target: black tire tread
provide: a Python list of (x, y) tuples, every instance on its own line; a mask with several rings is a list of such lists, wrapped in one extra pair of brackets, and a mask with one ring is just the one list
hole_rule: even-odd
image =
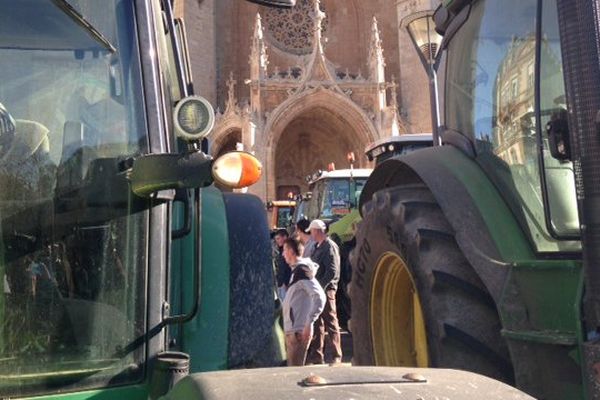
[[(508, 382), (513, 380), (511, 363), (506, 344), (500, 334), (501, 326), (495, 304), (485, 287), (461, 252), (455, 239), (454, 232), (432, 194), (425, 185), (403, 185), (381, 190), (374, 194), (372, 200), (362, 206), (363, 218), (358, 228), (356, 249), (350, 255), (354, 276), (359, 272), (358, 265), (362, 246), (369, 240), (369, 246), (379, 250), (373, 251), (363, 273), (368, 283), (361, 288), (353, 284), (350, 295), (353, 305), (352, 326), (354, 346), (354, 362), (363, 365), (373, 365), (373, 360), (370, 333), (369, 310), (370, 284), (375, 263), (382, 252), (393, 251), (401, 255), (411, 270), (420, 298), (425, 318), (431, 364), (435, 367), (463, 369), (481, 373)], [(393, 238), (389, 238), (387, 230), (393, 230)]]

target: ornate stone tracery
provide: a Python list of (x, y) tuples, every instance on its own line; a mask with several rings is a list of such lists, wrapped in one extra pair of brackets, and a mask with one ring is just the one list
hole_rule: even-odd
[[(313, 25), (311, 15), (313, 5), (311, 0), (299, 0), (296, 5), (291, 9), (274, 8), (268, 9), (265, 13), (265, 18), (266, 36), (269, 43), (281, 50), (292, 54), (299, 55), (309, 54), (312, 50)], [(328, 22), (326, 18), (321, 27), (323, 33), (326, 33)], [(322, 5), (321, 10), (325, 11)]]
[[(361, 154), (370, 142), (402, 131), (403, 125), (398, 114), (395, 80), (388, 84), (385, 80), (385, 64), (377, 20), (373, 18), (371, 32), (371, 47), (365, 63), (369, 70), (365, 78), (360, 70), (352, 71), (348, 68), (339, 68), (326, 58), (323, 45), (326, 28), (326, 17), (319, 0), (301, 0), (297, 11), (311, 22), (308, 29), (303, 28), (301, 37), (294, 40), (294, 46), (307, 54), (290, 65), (269, 67), (265, 34), (260, 14), (256, 16), (250, 55), (250, 78), (245, 80), (250, 92), (248, 107), (241, 109), (235, 97), (234, 86), (236, 82), (232, 74), (227, 82), (228, 96), (224, 113), (218, 115), (213, 138), (215, 143), (223, 143), (223, 138), (234, 129), (239, 129), (245, 149), (255, 153), (264, 163), (264, 179), (250, 189), (265, 200), (275, 200), (278, 186), (296, 185), (304, 191), (293, 165), (306, 165), (312, 168), (314, 163), (305, 162), (300, 155), (294, 153), (292, 158), (277, 156), (280, 140), (296, 143), (301, 137), (330, 148), (332, 157), (344, 160), (346, 150)], [(289, 32), (290, 38), (297, 34), (293, 24), (285, 25), (283, 21), (300, 14), (281, 14), (280, 19), (273, 19), (280, 11), (267, 11), (265, 20), (269, 33), (273, 33), (272, 23), (282, 32)], [(280, 151), (290, 152), (289, 146), (281, 146)], [(390, 106), (387, 95), (388, 88), (392, 93)], [(306, 24), (306, 20), (296, 17), (298, 23)], [(366, 159), (359, 161), (359, 166), (366, 166)]]

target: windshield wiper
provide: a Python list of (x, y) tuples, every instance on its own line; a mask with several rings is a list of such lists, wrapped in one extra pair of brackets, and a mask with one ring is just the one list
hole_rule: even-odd
[(65, 0), (52, 0), (54, 4), (62, 10), (66, 14), (75, 22), (86, 30), (91, 36), (107, 50), (112, 53), (116, 53), (116, 49), (105, 36), (94, 27), (90, 22), (86, 20), (84, 16), (77, 11), (74, 7)]

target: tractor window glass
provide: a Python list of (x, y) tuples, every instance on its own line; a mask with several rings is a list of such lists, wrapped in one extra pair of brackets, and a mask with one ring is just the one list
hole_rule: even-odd
[(144, 348), (129, 346), (144, 333), (145, 303), (146, 235), (148, 220), (145, 202), (133, 199), (125, 175), (128, 159), (147, 151), (147, 139), (139, 57), (137, 49), (133, 3), (127, 0), (77, 1), (72, 9), (57, 1), (0, 0), (0, 123), (0, 398), (17, 397), (52, 392), (120, 384), (142, 379)]
[(543, 10), (540, 61), (540, 109), (541, 125), (539, 130), (542, 134), (542, 160), (544, 167), (548, 213), (552, 230), (559, 236), (577, 236), (579, 232), (579, 225), (573, 168), (573, 164), (569, 159), (569, 143), (564, 80), (563, 74), (556, 2), (543, 2)]
[(309, 186), (312, 193), (311, 197), (308, 201), (306, 208), (306, 217), (310, 220), (321, 217), (321, 210), (323, 202), (325, 181), (321, 180)]
[(294, 207), (280, 207), (277, 211), (277, 227), (285, 227), (289, 226), (290, 223), (292, 218), (293, 208)]
[(349, 213), (350, 205), (350, 182), (346, 179), (335, 179), (327, 181), (323, 198), (320, 216), (323, 218), (331, 218)]
[(478, 162), (507, 201), (515, 215), (528, 234), (538, 252), (568, 250), (572, 244), (559, 241), (552, 237), (546, 227), (539, 159), (535, 106), (535, 85), (531, 83), (536, 57), (536, 18), (538, 2), (534, 0), (509, 0), (500, 2), (483, 0), (474, 3), (468, 19), (449, 44), (447, 61), (445, 119), (447, 127), (469, 137), (475, 144)]

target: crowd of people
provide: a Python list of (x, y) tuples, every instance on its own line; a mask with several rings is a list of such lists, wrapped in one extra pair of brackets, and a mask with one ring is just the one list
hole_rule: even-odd
[(276, 276), (279, 297), (282, 301), (283, 315), (283, 324), (286, 340), (287, 365), (294, 366), (325, 363), (325, 351), (326, 341), (330, 348), (331, 360), (326, 360), (332, 364), (341, 363), (342, 359), (341, 337), (336, 308), (336, 294), (340, 273), (340, 253), (337, 244), (327, 236), (327, 225), (322, 220), (316, 219), (312, 221), (302, 219), (296, 223), (295, 230), (290, 237), (285, 229), (278, 230), (274, 236), (276, 248), (275, 256)]

